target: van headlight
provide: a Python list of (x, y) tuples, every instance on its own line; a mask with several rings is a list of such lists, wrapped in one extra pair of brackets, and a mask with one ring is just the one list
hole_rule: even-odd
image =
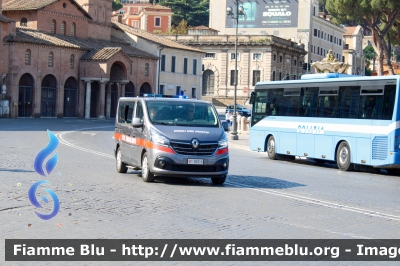
[(221, 149), (226, 148), (228, 147), (228, 143), (227, 134), (226, 136), (225, 131), (222, 137), (218, 142), (218, 148)]
[(170, 140), (166, 137), (155, 130), (153, 129), (150, 130), (150, 134), (151, 142), (152, 142), (159, 145), (168, 146), (170, 145)]

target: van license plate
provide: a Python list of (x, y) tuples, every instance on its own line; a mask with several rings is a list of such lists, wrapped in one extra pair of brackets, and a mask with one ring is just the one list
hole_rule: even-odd
[(203, 159), (188, 159), (188, 164), (201, 164), (202, 166), (203, 162)]

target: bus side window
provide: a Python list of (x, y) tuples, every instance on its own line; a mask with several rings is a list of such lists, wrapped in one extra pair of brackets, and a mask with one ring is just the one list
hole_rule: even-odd
[(386, 85), (385, 87), (383, 104), (382, 109), (382, 119), (389, 120), (391, 120), (393, 115), (395, 99), (396, 89), (396, 85)]
[(351, 87), (347, 86), (345, 87), (341, 87), (339, 88), (340, 102), (339, 117), (344, 118), (358, 118), (358, 113), (360, 97), (360, 87), (358, 86), (353, 86)]

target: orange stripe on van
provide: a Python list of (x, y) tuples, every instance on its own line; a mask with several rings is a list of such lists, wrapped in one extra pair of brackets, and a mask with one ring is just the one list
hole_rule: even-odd
[[(150, 149), (154, 149), (169, 153), (175, 153), (171, 148), (158, 145), (146, 140), (139, 138), (135, 138), (135, 144), (138, 146), (144, 147)], [(127, 136), (120, 133), (118, 133), (114, 132), (114, 139), (122, 141), (126, 143), (132, 144), (132, 142), (127, 142), (126, 139), (129, 138), (133, 138), (131, 137), (127, 137)]]

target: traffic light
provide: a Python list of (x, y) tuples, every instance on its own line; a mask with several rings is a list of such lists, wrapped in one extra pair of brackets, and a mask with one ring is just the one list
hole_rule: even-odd
[(302, 68), (304, 70), (310, 70), (310, 63), (303, 63)]

